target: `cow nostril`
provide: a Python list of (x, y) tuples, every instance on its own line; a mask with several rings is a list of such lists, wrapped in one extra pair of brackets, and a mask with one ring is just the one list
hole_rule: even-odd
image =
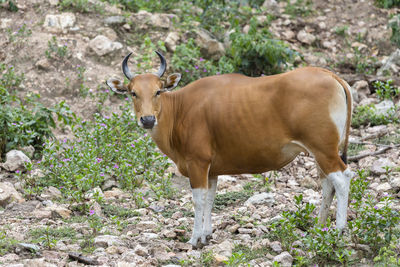
[(140, 118), (141, 123), (143, 124), (144, 128), (152, 128), (154, 126), (155, 122), (156, 121), (155, 116), (144, 116)]

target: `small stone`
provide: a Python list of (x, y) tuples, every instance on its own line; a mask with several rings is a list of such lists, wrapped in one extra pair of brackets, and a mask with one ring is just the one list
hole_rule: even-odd
[(96, 197), (104, 198), (104, 195), (100, 187), (96, 187), (90, 190), (85, 193), (85, 198), (90, 199), (92, 199)]
[(36, 253), (40, 251), (40, 247), (34, 244), (22, 243), (18, 243), (18, 247), (19, 246), (24, 249), (34, 253)]
[(27, 163), (31, 163), (31, 161), (22, 151), (16, 150), (12, 150), (6, 153), (6, 162), (2, 164), (0, 164), (0, 166), (8, 171), (12, 172), (17, 171), (25, 171), (26, 169), (25, 164)]
[(303, 186), (303, 187), (312, 189), (316, 190), (318, 187), (318, 185), (316, 181), (309, 176), (307, 176), (302, 180), (301, 181), (301, 186)]
[(200, 29), (195, 32), (197, 36), (196, 37), (196, 41), (197, 45), (201, 48), (202, 55), (203, 53), (207, 58), (218, 59), (225, 54), (225, 49), (222, 43), (221, 43), (211, 36), (211, 34), (207, 31), (203, 29)]
[(261, 205), (265, 204), (269, 206), (272, 206), (273, 203), (275, 203), (274, 194), (272, 193), (263, 192), (263, 193), (255, 195), (249, 198), (245, 203), (245, 205)]
[(124, 46), (120, 43), (111, 41), (110, 39), (103, 35), (99, 35), (92, 39), (89, 43), (89, 45), (92, 50), (99, 56), (103, 56), (107, 54), (111, 53), (122, 48)]
[(107, 254), (114, 255), (119, 254), (120, 252), (119, 248), (116, 246), (112, 245), (112, 246), (107, 247), (105, 250)]
[(300, 30), (297, 35), (297, 39), (301, 42), (305, 44), (311, 45), (316, 39), (316, 38), (313, 34), (309, 33), (304, 30)]
[(107, 25), (121, 25), (125, 23), (125, 17), (121, 16), (111, 16), (109, 17), (108, 17), (104, 19), (104, 23)]
[(283, 267), (288, 267), (292, 266), (293, 261), (293, 257), (289, 254), (290, 253), (286, 251), (278, 255), (273, 258), (273, 261), (278, 263)]
[(139, 222), (136, 226), (136, 228), (140, 230), (141, 231), (152, 231), (158, 228), (158, 226), (155, 222), (151, 221), (141, 221), (143, 222)]
[(228, 261), (229, 261), (229, 258), (223, 255), (218, 254), (214, 254), (213, 256), (217, 266), (221, 265), (219, 264), (223, 264)]
[(273, 241), (272, 243), (271, 241), (269, 245), (273, 251), (277, 253), (281, 253), (283, 250), (281, 246), (281, 243), (278, 241)]
[(12, 183), (8, 182), (0, 182), (0, 206), (4, 208), (5, 207), (9, 204), (14, 202), (21, 203), (25, 201), (23, 197), (16, 191)]
[(241, 228), (239, 228), (238, 231), (240, 234), (252, 234), (253, 229)]
[(51, 68), (51, 65), (48, 59), (42, 59), (38, 61), (37, 61), (35, 65), (38, 69), (41, 69), (47, 71)]
[(124, 195), (124, 192), (120, 189), (115, 187), (113, 188), (112, 189), (112, 190), (105, 191), (104, 194), (104, 198), (108, 200), (111, 199), (119, 198), (119, 197)]
[(382, 184), (381, 184), (376, 187), (376, 191), (385, 192), (390, 191), (392, 188), (390, 184), (386, 182)]
[(375, 173), (376, 174), (385, 174), (387, 171), (386, 167), (387, 169), (388, 167), (390, 171), (390, 168), (395, 167), (395, 165), (392, 161), (387, 158), (379, 158), (379, 159), (373, 162), (371, 168), (370, 167), (371, 172)]
[(144, 240), (146, 240), (159, 239), (159, 235), (154, 233), (143, 233), (142, 236)]
[(388, 116), (390, 115), (391, 110), (393, 110), (395, 106), (394, 102), (391, 100), (385, 100), (375, 105), (376, 113), (377, 115), (381, 115)]
[(48, 209), (52, 212), (52, 217), (56, 218), (60, 218), (67, 219), (71, 217), (71, 210), (68, 209), (62, 206), (54, 205), (53, 206), (47, 207), (45, 208)]
[(391, 178), (390, 182), (390, 186), (391, 185), (393, 189), (398, 190), (400, 189), (400, 177), (398, 176), (399, 177), (395, 177)]
[(236, 233), (240, 227), (240, 225), (238, 224), (236, 224), (234, 225), (230, 226), (226, 229), (231, 233)]
[(62, 195), (61, 191), (58, 189), (52, 186), (49, 186), (49, 187), (45, 189), (43, 193), (41, 195), (42, 198), (47, 199), (56, 199), (61, 197)]
[(142, 256), (147, 256), (149, 252), (148, 253), (148, 249), (144, 247), (139, 244), (134, 248), (134, 251), (137, 255)]
[(94, 245), (97, 247), (101, 247), (106, 248), (113, 245), (118, 246), (123, 246), (124, 244), (120, 239), (119, 237), (110, 235), (101, 235), (103, 236), (99, 236), (95, 237), (94, 241)]
[(166, 47), (169, 51), (174, 52), (178, 43), (178, 42), (180, 38), (179, 34), (176, 32), (170, 32), (167, 36), (165, 40), (165, 45)]
[(74, 26), (76, 19), (75, 15), (72, 13), (67, 13), (69, 12), (65, 13), (64, 13), (56, 15), (51, 15), (53, 14), (46, 15), (44, 23), (44, 27), (51, 32), (58, 32), (65, 31), (66, 29)]
[(32, 214), (33, 216), (38, 219), (51, 218), (52, 212), (50, 210), (36, 209), (32, 212)]
[(163, 236), (167, 237), (165, 238), (170, 238), (172, 239), (176, 237), (177, 235), (178, 234), (174, 231), (170, 230), (165, 230), (162, 232)]

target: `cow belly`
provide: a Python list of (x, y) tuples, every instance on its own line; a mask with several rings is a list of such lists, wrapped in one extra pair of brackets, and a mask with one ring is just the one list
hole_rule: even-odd
[(304, 148), (300, 146), (295, 142), (290, 142), (277, 149), (273, 149), (269, 148), (248, 150), (244, 149), (233, 151), (232, 149), (227, 153), (220, 153), (215, 155), (210, 167), (210, 175), (238, 174), (245, 173), (260, 173), (272, 170), (276, 170), (281, 168), (290, 162), (301, 152), (305, 152)]

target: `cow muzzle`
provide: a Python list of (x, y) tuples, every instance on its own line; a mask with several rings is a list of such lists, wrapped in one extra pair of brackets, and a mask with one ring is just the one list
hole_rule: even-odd
[(156, 123), (156, 119), (155, 116), (144, 116), (140, 118), (140, 121), (142, 125), (141, 126), (146, 129), (152, 129)]

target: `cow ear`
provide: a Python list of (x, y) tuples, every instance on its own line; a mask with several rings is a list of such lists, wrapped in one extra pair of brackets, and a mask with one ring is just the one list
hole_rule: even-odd
[(119, 80), (114, 78), (111, 78), (107, 80), (106, 83), (110, 88), (112, 91), (118, 94), (126, 94), (128, 92), (128, 88)]
[(167, 90), (171, 90), (175, 88), (177, 86), (181, 79), (181, 74), (177, 73), (175, 73), (168, 76), (167, 79), (166, 83), (164, 87)]

